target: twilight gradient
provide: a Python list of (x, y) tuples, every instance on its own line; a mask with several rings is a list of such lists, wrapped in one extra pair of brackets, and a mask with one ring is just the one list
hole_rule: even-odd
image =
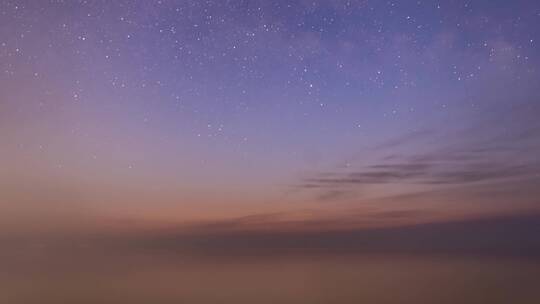
[[(374, 288), (397, 288), (392, 281), (377, 281), (378, 273), (424, 269), (410, 281), (424, 297), (406, 297), (408, 288), (397, 289), (406, 298), (388, 299), (388, 303), (444, 301), (452, 287), (439, 294), (414, 284), (438, 277), (442, 285), (455, 284), (451, 264), (464, 277), (478, 258), (490, 258), (476, 276), (484, 278), (487, 290), (520, 294), (522, 303), (537, 303), (532, 281), (540, 269), (532, 267), (540, 256), (540, 188), (540, 1), (479, 0), (475, 1), (373, 1), (369, 0), (287, 1), (238, 0), (222, 1), (0, 1), (0, 249), (0, 264), (12, 265), (7, 276), (0, 276), (0, 285), (11, 286), (9, 303), (39, 303), (40, 296), (21, 296), (28, 288), (24, 273), (39, 281), (56, 270), (60, 272), (42, 286), (46, 301), (98, 301), (100, 293), (117, 294), (109, 301), (137, 301), (146, 295), (127, 297), (126, 286), (148, 286), (143, 277), (114, 291), (106, 289), (85, 290), (101, 276), (124, 278), (128, 256), (141, 263), (148, 278), (159, 277), (168, 282), (190, 280), (171, 270), (185, 262), (190, 272), (205, 264), (199, 287), (187, 288), (190, 294), (171, 294), (161, 301), (220, 302), (195, 290), (206, 283), (215, 287), (229, 279), (213, 275), (221, 267), (240, 269), (239, 280), (250, 286), (249, 276), (303, 277), (310, 271), (346, 279), (339, 298), (325, 296), (317, 285), (328, 286), (329, 280), (317, 280), (305, 290), (293, 283), (289, 294), (280, 294), (276, 302), (340, 303), (385, 302), (384, 293), (355, 294), (356, 270), (349, 273), (339, 257), (346, 255), (354, 269), (363, 269), (375, 259), (382, 269), (368, 268), (364, 282)], [(245, 289), (265, 290), (269, 298), (255, 300), (257, 293), (231, 297), (230, 302), (272, 302), (272, 284), (263, 280)], [(490, 274), (499, 258), (511, 265), (500, 271), (523, 279), (523, 285), (504, 285)], [(474, 289), (457, 302), (507, 302), (505, 296), (479, 296)], [(80, 285), (73, 283), (72, 294), (54, 291), (79, 273), (87, 273)], [(304, 261), (283, 275), (269, 265), (289, 265)], [(157, 286), (148, 287), (149, 300), (154, 291), (164, 297)], [(85, 269), (89, 265), (101, 265), (103, 271)], [(208, 260), (228, 260), (209, 267)], [(146, 258), (155, 253), (155, 265)], [(75, 269), (65, 261), (71, 255)]]

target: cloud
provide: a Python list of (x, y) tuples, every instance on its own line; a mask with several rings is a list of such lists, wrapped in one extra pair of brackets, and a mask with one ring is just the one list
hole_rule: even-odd
[(346, 187), (358, 187), (379, 184), (408, 184), (441, 185), (445, 184), (462, 185), (474, 183), (489, 182), (514, 178), (523, 178), (534, 177), (539, 169), (538, 164), (526, 164), (522, 165), (491, 160), (487, 157), (486, 153), (477, 151), (470, 151), (466, 153), (457, 152), (444, 154), (440, 153), (435, 153), (418, 156), (404, 156), (400, 159), (378, 164), (368, 165), (356, 171), (334, 172), (326, 172), (303, 180), (299, 187), (307, 189), (327, 189), (328, 193), (336, 192), (335, 188)]
[(306, 191), (314, 192), (316, 199), (322, 201), (336, 201), (366, 192), (378, 185), (401, 186), (412, 185), (416, 187), (435, 189), (439, 187), (468, 187), (477, 185), (496, 184), (500, 182), (530, 181), (538, 178), (540, 170), (540, 159), (533, 156), (535, 150), (540, 156), (540, 143), (539, 139), (540, 121), (536, 118), (540, 109), (530, 98), (516, 103), (509, 108), (494, 107), (493, 110), (470, 124), (464, 124), (456, 131), (446, 134), (432, 130), (423, 130), (407, 133), (374, 146), (371, 150), (378, 157), (367, 162), (359, 157), (341, 162), (349, 164), (345, 167), (341, 166), (314, 173), (298, 182), (294, 187)]
[[(189, 234), (177, 234), (173, 232), (153, 235), (150, 239), (139, 239), (134, 241), (133, 246), (165, 250), (188, 252), (201, 256), (212, 255), (241, 257), (247, 255), (253, 256), (289, 254), (297, 253), (307, 255), (344, 253), (349, 255), (370, 254), (413, 254), (467, 256), (513, 256), (540, 259), (540, 239), (536, 237), (540, 232), (540, 215), (534, 214), (520, 214), (462, 220), (380, 228), (356, 228), (342, 229), (296, 230), (288, 228), (281, 223), (274, 223), (277, 229), (253, 229), (249, 227), (235, 230), (224, 230), (217, 226), (199, 226)], [(382, 212), (375, 216), (386, 218), (418, 217), (418, 210), (403, 210), (399, 211)], [(303, 223), (307, 226), (321, 226), (322, 221), (316, 220)], [(350, 219), (336, 219), (336, 222), (343, 222)]]

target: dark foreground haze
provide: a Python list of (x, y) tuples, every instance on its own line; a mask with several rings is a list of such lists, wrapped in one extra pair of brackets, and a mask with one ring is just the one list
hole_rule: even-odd
[(394, 228), (323, 232), (274, 232), (270, 231), (212, 232), (207, 229), (187, 235), (170, 231), (150, 232), (129, 236), (98, 236), (4, 240), (1, 245), (0, 302), (22, 304), (45, 303), (308, 303), (538, 303), (540, 299), (539, 283), (540, 271), (540, 216), (485, 219)]

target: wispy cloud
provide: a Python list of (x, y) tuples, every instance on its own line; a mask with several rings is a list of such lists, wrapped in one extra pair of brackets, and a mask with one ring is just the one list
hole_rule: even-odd
[[(447, 186), (458, 187), (495, 183), (512, 180), (533, 180), (538, 178), (540, 170), (540, 158), (531, 156), (531, 151), (537, 151), (540, 156), (540, 122), (532, 117), (540, 110), (529, 102), (524, 102), (509, 109), (499, 109), (473, 124), (464, 126), (461, 130), (453, 134), (444, 134), (429, 130), (411, 132), (387, 141), (372, 148), (378, 158), (366, 164), (356, 160), (348, 160), (349, 167), (340, 166), (305, 177), (293, 187), (316, 193), (314, 198), (324, 201), (338, 200), (352, 193), (358, 194), (374, 185), (413, 185), (431, 188)], [(522, 120), (519, 124), (511, 122), (507, 116)], [(493, 122), (500, 121), (498, 125)]]

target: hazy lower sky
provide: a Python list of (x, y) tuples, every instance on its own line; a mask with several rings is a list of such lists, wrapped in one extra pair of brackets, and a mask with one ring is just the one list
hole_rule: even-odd
[(271, 225), (288, 229), (304, 223), (317, 223), (317, 229), (357, 226), (376, 227), (484, 216), (521, 214), (538, 211), (540, 191), (540, 86), (540, 4), (535, 1), (160, 1), (0, 1), (0, 226), (7, 231), (63, 230), (111, 227), (178, 225), (203, 222), (220, 224)]

